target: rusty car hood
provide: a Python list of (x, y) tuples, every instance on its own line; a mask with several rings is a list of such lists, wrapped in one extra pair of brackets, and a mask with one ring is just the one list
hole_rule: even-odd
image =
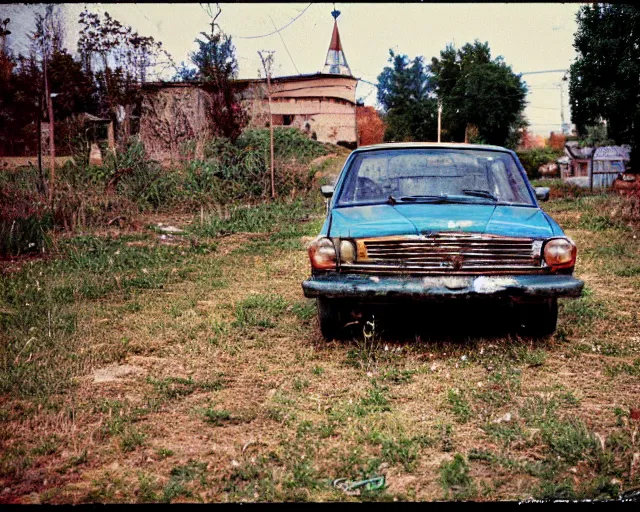
[(359, 238), (398, 235), (417, 235), (432, 232), (458, 232), (481, 233), (509, 236), (519, 236), (537, 238), (543, 238), (559, 234), (559, 227), (553, 222), (537, 207), (481, 204), (387, 204), (334, 208), (331, 212), (330, 237)]

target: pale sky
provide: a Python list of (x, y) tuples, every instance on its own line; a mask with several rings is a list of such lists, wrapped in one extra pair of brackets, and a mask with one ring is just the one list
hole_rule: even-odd
[[(580, 4), (525, 4), (459, 4), (335, 3), (341, 13), (338, 22), (345, 55), (354, 76), (374, 83), (387, 62), (389, 47), (412, 58), (421, 54), (427, 63), (451, 42), (459, 47), (476, 39), (489, 43), (493, 58), (501, 54), (516, 73), (566, 69), (574, 60), (573, 36), (577, 28), (575, 17)], [(275, 50), (275, 76), (315, 73), (322, 69), (331, 37), (333, 4), (256, 3), (232, 4), (221, 3), (222, 13), (217, 20), (222, 29), (232, 36), (236, 47), (240, 78), (257, 77), (260, 66), (257, 50)], [(188, 53), (196, 49), (195, 39), (201, 31), (209, 31), (209, 19), (200, 4), (63, 4), (68, 24), (67, 47), (75, 49), (78, 29), (77, 14), (85, 8), (101, 14), (106, 11), (125, 25), (130, 25), (142, 35), (151, 36), (162, 42), (177, 63), (188, 60)], [(522, 75), (530, 89), (525, 112), (534, 133), (547, 136), (551, 130), (560, 132), (562, 72)], [(9, 43), (15, 52), (26, 51), (25, 31), (33, 30), (33, 11), (42, 5), (0, 5), (0, 17), (10, 16), (12, 35)], [(376, 89), (361, 81), (357, 89), (357, 98), (363, 98), (368, 105), (376, 105)], [(565, 120), (570, 123), (567, 82), (563, 82)], [(300, 14), (298, 19), (282, 30), (266, 37), (250, 38), (270, 33), (286, 25)]]

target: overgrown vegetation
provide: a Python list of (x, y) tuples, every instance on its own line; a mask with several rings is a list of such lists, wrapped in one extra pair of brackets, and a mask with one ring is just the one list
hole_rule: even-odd
[[(225, 139), (214, 139), (206, 145), (204, 160), (191, 160), (182, 168), (165, 169), (148, 158), (141, 142), (133, 138), (123, 152), (108, 152), (103, 167), (91, 166), (79, 155), (58, 170), (58, 183), (51, 208), (44, 197), (37, 192), (39, 179), (36, 169), (28, 168), (0, 174), (0, 257), (18, 255), (27, 252), (41, 252), (45, 245), (48, 231), (53, 227), (70, 231), (112, 225), (134, 225), (142, 212), (214, 211), (213, 219), (226, 219), (227, 215), (237, 217), (243, 210), (234, 204), (254, 202), (268, 198), (270, 193), (268, 129), (247, 130), (234, 144)], [(309, 165), (313, 159), (327, 153), (325, 146), (308, 138), (300, 130), (276, 130), (276, 191), (278, 196), (292, 199), (305, 194), (310, 190), (319, 167)], [(273, 220), (269, 208), (265, 206), (266, 222)]]

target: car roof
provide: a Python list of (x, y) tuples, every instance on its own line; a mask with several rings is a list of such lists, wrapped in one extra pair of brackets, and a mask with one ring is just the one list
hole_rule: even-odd
[(353, 151), (356, 152), (363, 152), (372, 150), (393, 149), (425, 149), (429, 148), (454, 149), (465, 149), (490, 150), (506, 152), (510, 152), (510, 150), (500, 146), (476, 144), (462, 143), (448, 143), (426, 142), (402, 142), (400, 143), (385, 143), (359, 147)]

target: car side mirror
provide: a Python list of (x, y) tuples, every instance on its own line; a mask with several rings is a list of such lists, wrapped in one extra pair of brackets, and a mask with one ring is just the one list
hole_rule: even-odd
[(536, 198), (541, 201), (546, 201), (549, 199), (550, 191), (549, 187), (535, 187), (535, 190)]
[(321, 187), (321, 192), (324, 197), (328, 199), (332, 197), (334, 193), (334, 187), (331, 185), (324, 185), (322, 186)]

